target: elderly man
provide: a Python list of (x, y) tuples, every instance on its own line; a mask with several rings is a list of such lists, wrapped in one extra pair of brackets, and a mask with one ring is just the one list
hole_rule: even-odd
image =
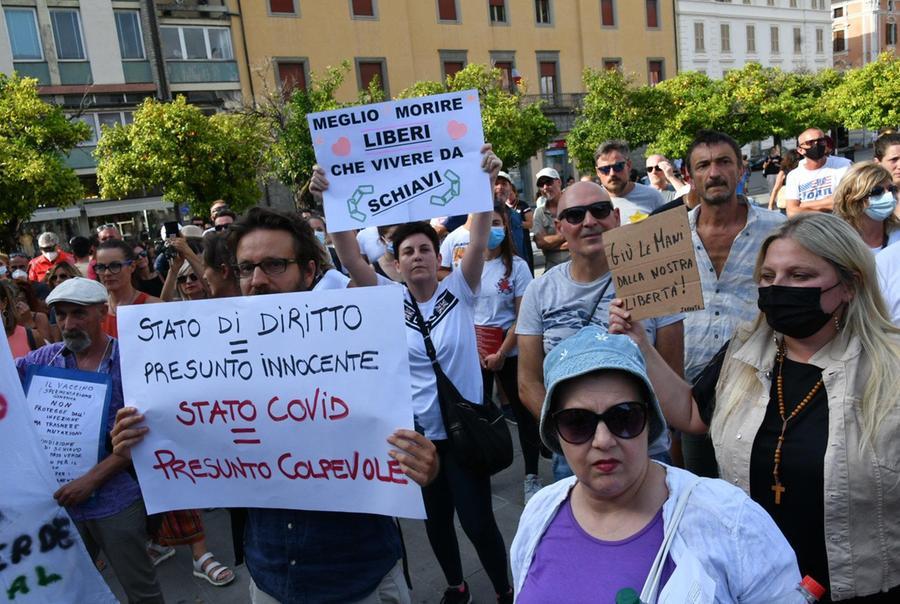
[(647, 157), (645, 165), (650, 187), (658, 191), (663, 198), (667, 203), (685, 194), (690, 190), (690, 186), (676, 171), (673, 165), (665, 156), (658, 154), (654, 154)]
[(28, 278), (32, 281), (42, 281), (47, 272), (59, 263), (64, 262), (74, 265), (74, 258), (69, 254), (60, 249), (58, 236), (52, 232), (44, 232), (38, 237), (38, 242), (41, 254), (30, 261), (28, 265)]
[(655, 188), (630, 181), (629, 176), (633, 166), (630, 157), (630, 149), (627, 143), (621, 140), (610, 140), (602, 143), (595, 153), (595, 165), (598, 178), (611, 197), (614, 207), (620, 212), (622, 224), (628, 224), (642, 220), (665, 203), (661, 194)]
[[(522, 301), (516, 328), (519, 350), (519, 392), (522, 402), (535, 416), (539, 416), (545, 393), (542, 365), (545, 355), (562, 340), (591, 323), (608, 328), (608, 306), (616, 295), (603, 245), (603, 233), (621, 225), (619, 209), (614, 209), (608, 192), (592, 182), (578, 182), (567, 188), (560, 201), (555, 227), (568, 244), (572, 259), (555, 267), (536, 279), (528, 286)], [(683, 368), (683, 314), (647, 320), (644, 324), (651, 341), (674, 370), (681, 375)], [(669, 437), (666, 431), (651, 445), (650, 454), (668, 460)], [(572, 474), (562, 457), (554, 456), (554, 475), (558, 479)]]
[[(153, 565), (146, 551), (146, 514), (138, 484), (126, 470), (129, 462), (105, 449), (103, 459), (83, 476), (62, 486), (53, 496), (60, 505), (65, 506), (76, 525), (91, 556), (95, 558), (102, 549), (131, 603), (162, 603), (163, 599)], [(16, 365), (24, 386), (29, 367), (43, 366), (106, 374), (111, 388), (111, 399), (104, 425), (104, 436), (113, 427), (117, 411), (123, 406), (123, 399), (118, 342), (103, 333), (102, 322), (107, 313), (107, 291), (101, 283), (83, 278), (72, 278), (62, 282), (48, 295), (47, 302), (55, 311), (64, 342), (47, 345), (17, 360)], [(84, 409), (85, 413), (100, 412), (96, 409)]]
[(804, 211), (831, 212), (833, 207), (833, 196), (838, 184), (852, 163), (844, 158), (827, 155), (828, 144), (826, 134), (818, 128), (808, 128), (798, 138), (798, 152), (805, 158), (786, 176), (785, 185), (786, 211), (789, 218)]
[(542, 193), (545, 203), (535, 210), (533, 219), (535, 244), (542, 250), (545, 261), (545, 271), (569, 260), (570, 255), (565, 238), (556, 231), (556, 219), (559, 201), (562, 193), (561, 181), (558, 173), (555, 169), (547, 167), (539, 171), (536, 178), (537, 189)]

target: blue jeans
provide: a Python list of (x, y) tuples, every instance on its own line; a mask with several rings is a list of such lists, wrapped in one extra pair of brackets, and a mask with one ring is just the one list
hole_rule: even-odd
[[(552, 459), (552, 470), (555, 482), (573, 475), (573, 472), (564, 456), (554, 453)], [(649, 456), (654, 460), (662, 462), (671, 465), (672, 461), (671, 457), (668, 451)]]

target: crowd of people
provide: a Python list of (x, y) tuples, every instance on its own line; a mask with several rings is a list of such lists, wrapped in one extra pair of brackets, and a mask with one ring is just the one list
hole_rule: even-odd
[[(900, 134), (886, 133), (875, 143), (875, 160), (853, 163), (835, 155), (824, 132), (813, 127), (800, 134), (796, 151), (770, 156), (763, 171), (772, 189), (767, 209), (745, 196), (747, 168), (738, 143), (722, 132), (700, 131), (679, 163), (657, 154), (646, 157), (647, 186), (631, 180), (633, 154), (625, 141), (605, 141), (595, 152), (596, 177), (564, 185), (557, 170), (544, 167), (534, 178), (542, 200), (534, 209), (519, 194), (489, 144), (482, 149), (482, 169), (490, 175), (494, 207), (479, 214), (329, 233), (324, 215), (308, 212), (285, 213), (257, 206), (238, 216), (223, 199), (212, 203), (209, 218), (161, 232), (165, 245), (128, 240), (111, 224), (62, 244), (54, 232), (40, 234), (38, 257), (15, 251), (0, 255), (0, 307), (7, 338), (23, 382), (29, 366), (41, 365), (108, 373), (113, 383), (105, 458), (86, 475), (60, 487), (54, 496), (73, 518), (94, 561), (110, 564), (130, 603), (163, 602), (155, 568), (183, 544), (191, 547), (194, 576), (218, 587), (231, 583), (239, 571), (208, 550), (201, 510), (180, 510), (147, 518), (129, 451), (151, 430), (138, 409), (124, 406), (117, 337), (120, 306), (374, 286), (402, 286), (415, 430), (399, 430), (388, 438), (402, 471), (423, 489), (426, 535), (448, 586), (433, 598), (449, 604), (474, 601), (463, 572), (454, 516), (475, 549), (498, 602), (806, 602), (814, 600), (876, 604), (900, 601)], [(250, 573), (250, 602), (411, 602), (399, 525), (390, 516), (299, 510), (230, 509), (236, 562)], [(703, 309), (637, 321), (617, 297), (603, 243), (607, 231), (685, 206), (705, 304)], [(491, 476), (463, 464), (443, 422), (441, 375), (472, 404), (499, 405), (516, 429), (523, 459), (522, 514), (513, 542), (506, 543), (492, 511)], [(316, 166), (308, 188), (319, 204), (329, 184), (324, 171)], [(552, 484), (541, 482), (541, 458), (551, 459)], [(536, 267), (531, 238), (545, 261)]]

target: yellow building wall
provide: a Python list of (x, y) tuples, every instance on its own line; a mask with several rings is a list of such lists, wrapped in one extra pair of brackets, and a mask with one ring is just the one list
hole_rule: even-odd
[[(647, 58), (664, 59), (666, 78), (675, 74), (676, 65), (673, 3), (668, 0), (659, 0), (660, 29), (647, 29), (644, 0), (615, 0), (617, 27), (600, 28), (600, 0), (551, 0), (552, 26), (535, 25), (534, 0), (507, 0), (507, 24), (491, 25), (487, 0), (457, 0), (459, 23), (438, 22), (437, 0), (375, 0), (377, 19), (351, 19), (351, 0), (294, 0), (300, 7), (297, 16), (271, 16), (268, 0), (242, 0), (240, 22), (233, 21), (234, 37), (239, 39), (243, 25), (249, 64), (242, 67), (242, 77), (249, 72), (256, 100), (262, 100), (266, 89), (275, 90), (277, 77), (271, 63), (272, 58), (305, 58), (311, 73), (319, 73), (327, 66), (358, 58), (385, 58), (389, 93), (394, 95), (418, 80), (440, 80), (443, 75), (439, 50), (467, 51), (466, 63), (491, 63), (491, 51), (515, 51), (515, 67), (527, 82), (529, 94), (539, 94), (537, 52), (559, 52), (559, 93), (584, 92), (581, 77), (584, 67), (601, 68), (603, 58), (622, 58), (624, 72), (635, 74), (638, 83), (647, 83)], [(355, 98), (357, 91), (356, 73), (352, 68), (338, 94), (343, 101)]]

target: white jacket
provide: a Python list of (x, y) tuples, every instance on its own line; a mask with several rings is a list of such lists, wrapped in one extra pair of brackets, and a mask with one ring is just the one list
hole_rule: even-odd
[[(806, 602), (796, 588), (801, 580), (795, 554), (769, 515), (740, 489), (718, 479), (701, 479), (691, 493), (681, 521), (677, 527), (669, 553), (677, 568), (661, 591), (658, 600), (659, 604), (730, 602), (761, 604)], [(511, 547), (511, 562), (515, 593), (521, 592), (538, 544), (577, 480), (571, 477), (541, 489), (527, 504)], [(677, 468), (664, 465), (669, 496), (663, 506), (663, 524), (667, 535), (679, 494), (698, 478), (691, 473)], [(565, 586), (559, 586), (563, 595)]]

